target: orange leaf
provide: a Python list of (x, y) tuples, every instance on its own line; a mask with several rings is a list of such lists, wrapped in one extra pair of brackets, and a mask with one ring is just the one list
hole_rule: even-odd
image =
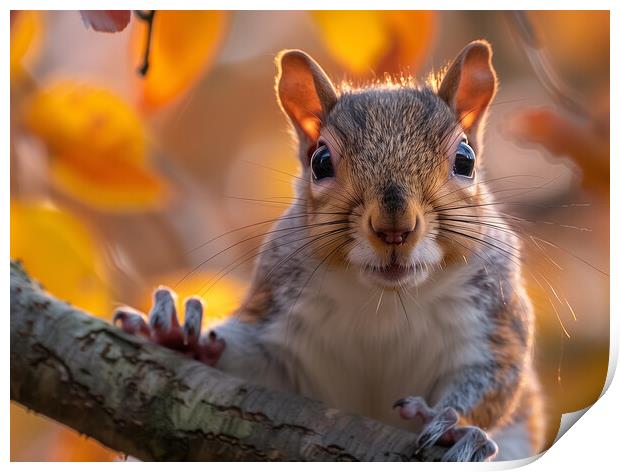
[(52, 158), (52, 175), (59, 188), (73, 197), (104, 210), (128, 210), (160, 206), (167, 192), (164, 182), (151, 167), (146, 157), (146, 131), (140, 118), (132, 108), (119, 97), (109, 91), (82, 84), (66, 81), (59, 82), (40, 91), (26, 107), (24, 115), (26, 126), (44, 142)]
[(332, 56), (344, 67), (356, 76), (361, 76), (385, 72), (400, 73), (403, 68), (409, 68), (412, 72), (420, 66), (429, 49), (434, 29), (434, 13), (429, 11), (316, 11), (311, 13), (317, 24), (321, 37)]
[(609, 158), (610, 154), (609, 141), (609, 121), (605, 119), (593, 120), (585, 118), (580, 118), (548, 108), (537, 107), (523, 108), (508, 121), (507, 131), (510, 136), (524, 146), (541, 146), (555, 156), (572, 158), (582, 171), (582, 184), (586, 189), (607, 195), (609, 191)]
[(148, 168), (135, 164), (129, 161), (122, 161), (111, 156), (103, 167), (99, 162), (92, 162), (85, 154), (66, 154), (63, 159), (58, 159), (52, 162), (51, 171), (56, 184), (66, 193), (77, 199), (103, 210), (112, 211), (136, 211), (157, 206), (167, 193), (163, 182), (158, 175)]
[[(211, 63), (223, 36), (227, 21), (226, 12), (214, 11), (157, 11), (154, 17), (152, 39), (148, 72), (144, 78), (138, 78), (144, 104), (149, 108), (156, 108), (169, 103), (180, 96), (195, 84)], [(145, 48), (146, 26), (145, 22), (136, 22), (138, 26), (134, 30), (133, 46), (136, 65), (142, 62)]]

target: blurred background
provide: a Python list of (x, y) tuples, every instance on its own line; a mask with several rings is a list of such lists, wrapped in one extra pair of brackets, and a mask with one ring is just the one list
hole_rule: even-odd
[[(274, 91), (274, 57), (281, 48), (302, 48), (318, 60), (336, 83), (344, 80), (357, 84), (383, 78), (385, 73), (405, 73), (423, 77), (444, 67), (471, 39), (486, 38), (491, 42), (501, 86), (487, 125), (485, 163), (489, 178), (505, 177), (492, 187), (507, 212), (523, 219), (516, 225), (524, 243), (524, 271), (537, 313), (536, 365), (544, 386), (549, 445), (556, 435), (561, 413), (582, 409), (598, 399), (607, 374), (609, 326), (609, 12), (530, 12), (518, 17), (502, 12), (329, 12), (279, 11), (191, 12), (159, 11), (153, 16), (148, 71), (141, 75), (148, 35), (150, 12), (91, 13), (12, 11), (11, 16), (11, 254), (54, 295), (107, 320), (117, 305), (125, 303), (148, 311), (152, 289), (160, 283), (174, 287), (180, 295), (201, 294), (207, 301), (206, 324), (227, 314), (236, 306), (248, 283), (260, 236), (270, 225), (247, 228), (251, 224), (276, 218), (284, 209), (285, 197), (290, 197), (297, 161), (285, 120), (276, 103)], [(11, 403), (11, 460), (120, 460), (122, 456), (50, 420)]]

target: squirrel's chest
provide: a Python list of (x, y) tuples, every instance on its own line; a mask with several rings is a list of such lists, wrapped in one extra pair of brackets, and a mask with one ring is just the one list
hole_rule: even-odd
[(296, 362), (293, 374), (298, 393), (322, 400), (333, 406), (398, 424), (399, 420), (391, 410), (392, 403), (399, 398), (410, 395), (421, 395), (432, 401), (433, 388), (440, 379), (458, 370), (460, 366), (481, 360), (485, 355), (478, 340), (481, 329), (478, 315), (461, 300), (450, 297), (428, 300), (413, 288), (396, 292), (369, 287), (352, 279), (350, 275), (336, 272), (328, 275), (305, 289), (289, 318), (289, 323), (280, 328), (286, 330), (287, 346)]

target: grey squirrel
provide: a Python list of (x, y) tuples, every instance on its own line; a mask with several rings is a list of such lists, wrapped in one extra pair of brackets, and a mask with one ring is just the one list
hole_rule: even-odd
[(155, 302), (148, 318), (127, 307), (118, 309), (113, 319), (126, 331), (142, 335), (251, 382), (321, 400), (327, 405), (420, 432), (415, 448), (423, 459), (425, 449), (437, 443), (448, 447), (443, 461), (507, 460), (528, 457), (540, 451), (543, 439), (542, 402), (532, 365), (533, 313), (522, 279), (518, 257), (519, 241), (508, 229), (483, 181), (482, 136), (486, 112), (496, 93), (497, 81), (492, 62), (492, 48), (485, 40), (467, 44), (442, 76), (419, 86), (408, 80), (338, 90), (312, 57), (299, 50), (285, 50), (277, 56), (276, 94), (296, 134), (302, 172), (296, 180), (296, 198), (265, 239), (247, 297), (233, 316), (201, 336), (202, 303), (198, 298), (187, 299), (184, 326), (177, 321), (172, 290), (161, 287), (155, 292)]

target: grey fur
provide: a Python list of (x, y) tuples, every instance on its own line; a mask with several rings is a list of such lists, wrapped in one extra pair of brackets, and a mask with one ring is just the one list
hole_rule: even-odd
[(457, 125), (454, 115), (445, 103), (428, 88), (379, 88), (343, 93), (325, 121), (325, 126), (334, 128), (343, 142), (344, 157), (351, 169), (351, 173), (358, 177), (355, 183), (357, 194), (383, 194), (396, 182), (400, 183), (400, 192), (411, 198), (415, 192), (421, 193), (434, 183), (436, 176), (434, 171), (442, 159), (441, 144), (447, 133)]

